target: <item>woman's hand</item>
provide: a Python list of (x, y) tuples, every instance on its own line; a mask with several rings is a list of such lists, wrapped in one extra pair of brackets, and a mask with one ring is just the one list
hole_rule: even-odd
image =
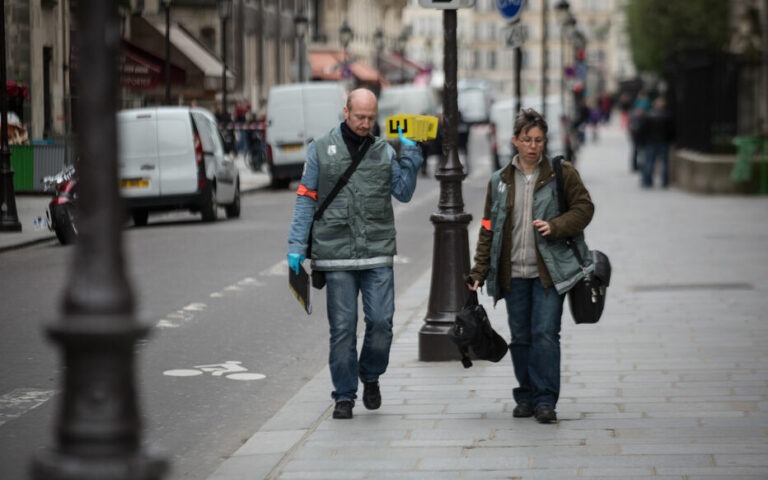
[(475, 280), (474, 279), (473, 283), (466, 283), (467, 286), (470, 291), (475, 291), (478, 289), (479, 285), (479, 281)]
[(532, 224), (543, 237), (548, 237), (551, 233), (551, 227), (548, 221), (538, 220), (533, 220)]

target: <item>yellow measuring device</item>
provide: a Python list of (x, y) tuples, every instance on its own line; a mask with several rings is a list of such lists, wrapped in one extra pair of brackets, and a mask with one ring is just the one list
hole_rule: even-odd
[(388, 117), (386, 120), (385, 129), (387, 138), (398, 138), (398, 125), (402, 128), (403, 136), (412, 140), (419, 142), (435, 139), (437, 135), (438, 123), (437, 117), (424, 115), (402, 114), (399, 114)]

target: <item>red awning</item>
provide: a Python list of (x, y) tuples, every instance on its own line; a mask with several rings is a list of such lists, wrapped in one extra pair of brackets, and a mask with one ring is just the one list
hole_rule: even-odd
[[(319, 51), (309, 52), (309, 61), (313, 79), (328, 80), (340, 80), (346, 77), (344, 70), (345, 63), (344, 52), (335, 50), (328, 50), (324, 51)], [(348, 65), (348, 75), (354, 76), (358, 81), (366, 83), (381, 83), (385, 81), (376, 69), (358, 60), (352, 59)]]
[[(165, 83), (165, 60), (158, 57), (142, 49), (123, 39), (121, 43), (121, 53), (120, 72), (121, 84), (125, 87), (131, 89), (149, 89)], [(183, 68), (171, 63), (170, 68), (171, 83), (178, 85), (186, 83), (186, 73)]]

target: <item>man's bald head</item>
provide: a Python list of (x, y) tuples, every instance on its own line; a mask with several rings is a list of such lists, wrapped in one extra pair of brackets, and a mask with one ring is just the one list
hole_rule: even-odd
[(364, 88), (358, 88), (349, 93), (344, 110), (345, 121), (352, 131), (359, 136), (365, 136), (369, 135), (376, 121), (377, 107), (377, 99), (375, 95), (371, 90)]

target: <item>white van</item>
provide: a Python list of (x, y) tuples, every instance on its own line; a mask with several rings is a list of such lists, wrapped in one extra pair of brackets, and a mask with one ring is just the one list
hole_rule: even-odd
[(469, 125), (480, 124), (488, 124), (490, 115), (490, 109), (494, 101), (492, 90), (489, 83), (485, 81), (471, 80), (459, 80), (457, 87), (457, 98), (458, 108), (461, 113), (463, 121)]
[[(511, 160), (513, 155), (512, 140), (514, 125), (516, 99), (512, 98), (494, 102), (490, 111), (491, 137), (491, 147), (494, 164), (497, 169), (506, 166)], [(561, 125), (561, 102), (559, 96), (548, 96), (546, 104), (546, 120), (548, 125), (547, 144), (547, 155), (551, 158), (558, 155), (565, 155)], [(532, 108), (538, 112), (542, 110), (541, 97), (533, 96), (526, 96), (521, 99), (521, 108)]]
[(214, 116), (207, 110), (200, 108), (178, 107), (154, 107), (119, 111), (117, 115), (118, 139), (118, 162), (121, 194), (136, 226), (147, 225), (149, 212), (178, 209), (187, 209), (201, 214), (203, 221), (216, 221), (218, 206), (224, 206), (227, 218), (235, 218), (240, 216), (240, 194), (239, 171), (225, 147)]
[(269, 93), (266, 118), (266, 139), (271, 149), (271, 154), (268, 158), (272, 188), (287, 188), (291, 180), (301, 179), (306, 156), (306, 147), (312, 140), (325, 134), (344, 120), (343, 109), (346, 99), (346, 92), (341, 84), (332, 82), (310, 82), (272, 86)]

